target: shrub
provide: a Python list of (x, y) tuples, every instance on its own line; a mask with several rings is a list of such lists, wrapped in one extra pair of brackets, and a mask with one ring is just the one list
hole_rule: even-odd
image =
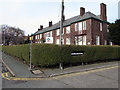
[[(120, 47), (118, 46), (87, 46), (71, 45), (61, 45), (63, 46), (48, 44), (32, 44), (32, 64), (36, 65), (37, 66), (47, 66), (58, 65), (59, 63), (70, 64), (70, 63), (73, 64), (84, 62), (90, 62), (107, 60), (120, 59)], [(26, 61), (28, 63), (29, 63), (29, 59), (30, 55), (29, 56), (30, 52), (29, 54), (30, 49), (30, 45), (27, 44), (27, 45), (8, 46), (3, 46), (3, 51), (11, 55), (19, 58)], [(82, 52), (85, 54), (81, 55), (73, 56), (70, 54), (73, 52)]]

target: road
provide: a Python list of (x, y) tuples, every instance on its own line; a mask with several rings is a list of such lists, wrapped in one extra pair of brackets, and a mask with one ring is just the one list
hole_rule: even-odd
[(70, 74), (56, 77), (47, 79), (35, 80), (9, 80), (3, 79), (2, 82), (2, 87), (5, 88), (118, 88), (118, 66), (114, 66), (112, 67), (100, 69), (89, 71), (82, 72)]

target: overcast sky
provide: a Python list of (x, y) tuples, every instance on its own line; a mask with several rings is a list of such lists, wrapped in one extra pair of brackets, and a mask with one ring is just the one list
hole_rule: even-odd
[[(42, 25), (47, 28), (49, 20), (50, 21), (53, 21), (53, 25), (54, 24), (60, 20), (61, 1), (62, 0), (0, 0), (0, 25), (5, 24), (10, 25), (8, 26), (13, 26), (18, 27), (23, 30), (24, 30), (26, 35), (31, 34), (37, 31), (40, 26), (41, 25)], [(118, 2), (119, 0), (84, 0), (65, 0), (65, 18), (67, 19), (75, 16), (80, 14), (80, 7), (85, 7), (87, 13), (87, 11), (89, 11), (97, 15), (101, 14), (100, 13), (100, 3), (103, 3), (107, 4), (107, 13), (108, 21), (110, 22), (114, 22), (117, 18), (118, 20)]]

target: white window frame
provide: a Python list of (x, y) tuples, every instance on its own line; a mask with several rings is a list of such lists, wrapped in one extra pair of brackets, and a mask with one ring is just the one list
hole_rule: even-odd
[(62, 35), (64, 35), (64, 29), (63, 27), (63, 31)]
[(104, 45), (107, 45), (107, 40), (105, 40), (104, 43)]
[(75, 31), (78, 31), (78, 23), (75, 23)]
[(64, 44), (64, 39), (62, 39), (62, 44)]
[(59, 45), (60, 43), (60, 39), (56, 39), (56, 44)]
[(103, 25), (104, 24), (100, 23), (100, 31), (104, 30), (103, 29)]
[(86, 36), (83, 36), (82, 40), (83, 38), (83, 45), (86, 45)]
[(46, 37), (46, 33), (44, 33), (44, 39)]
[(78, 36), (78, 45), (83, 45), (83, 37), (82, 36)]
[(35, 37), (37, 40), (37, 35)]
[(40, 40), (42, 38), (42, 34), (40, 34)]
[(39, 40), (39, 35), (37, 35), (37, 36)]
[(82, 31), (82, 26), (83, 28), (82, 23), (83, 22), (79, 22), (78, 26), (78, 28), (79, 26), (78, 31)]
[(66, 34), (69, 34), (70, 32), (70, 26), (66, 27)]
[(66, 45), (70, 45), (70, 38), (66, 38)]
[(100, 36), (96, 35), (96, 45), (100, 45)]
[(78, 39), (76, 35), (75, 40), (75, 45), (78, 45)]
[(52, 31), (50, 31), (50, 37), (52, 37)]
[(60, 29), (57, 29), (56, 31), (56, 35), (59, 36), (60, 34)]
[(83, 24), (83, 30), (86, 30), (86, 21), (84, 21)]

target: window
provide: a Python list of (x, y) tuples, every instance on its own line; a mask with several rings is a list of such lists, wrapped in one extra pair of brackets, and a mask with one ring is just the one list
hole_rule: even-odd
[(37, 40), (37, 35), (35, 36), (36, 38)]
[(96, 36), (96, 45), (100, 45), (100, 36)]
[(66, 38), (66, 44), (69, 45), (70, 45), (70, 38)]
[(40, 34), (40, 40), (42, 38), (42, 34)]
[(86, 45), (86, 36), (77, 36), (79, 37), (75, 37), (75, 44), (78, 45)]
[(50, 32), (45, 33), (47, 34), (46, 37), (50, 37)]
[(60, 44), (60, 40), (58, 39), (56, 39), (56, 44), (60, 45), (58, 44)]
[(37, 36), (39, 40), (39, 35), (37, 35)]
[(79, 38), (75, 37), (75, 45), (78, 45), (78, 39)]
[(41, 43), (41, 41), (38, 42)]
[(86, 21), (84, 21), (83, 24), (83, 30), (86, 30)]
[(64, 44), (64, 39), (62, 39), (62, 44)]
[(69, 34), (70, 32), (70, 26), (66, 27), (66, 34)]
[(75, 26), (75, 31), (78, 31), (78, 23), (76, 23)]
[(50, 37), (52, 37), (52, 31), (50, 31)]
[(64, 27), (63, 30), (62, 35), (64, 35)]
[(46, 33), (44, 33), (44, 39), (46, 37)]
[(109, 32), (109, 28), (108, 30), (109, 25), (107, 25), (107, 32)]
[(57, 36), (60, 35), (60, 30), (58, 30), (60, 29), (56, 30), (56, 34)]
[(83, 30), (82, 29), (82, 22), (80, 22), (79, 25), (79, 31)]
[(83, 36), (83, 45), (86, 45), (86, 36)]
[(100, 31), (102, 31), (102, 23), (100, 23)]
[(110, 41), (110, 45), (113, 45), (112, 41), (111, 43)]
[(104, 43), (104, 45), (107, 45), (107, 40), (105, 40)]
[(78, 39), (78, 45), (82, 45), (82, 40), (83, 42), (82, 37), (83, 36), (79, 36)]

